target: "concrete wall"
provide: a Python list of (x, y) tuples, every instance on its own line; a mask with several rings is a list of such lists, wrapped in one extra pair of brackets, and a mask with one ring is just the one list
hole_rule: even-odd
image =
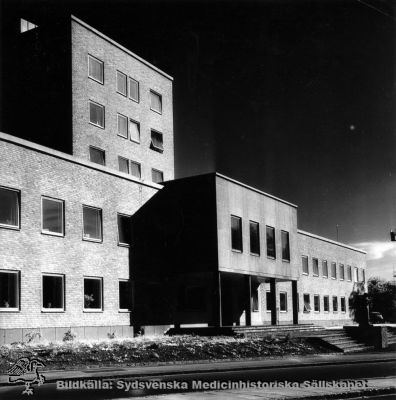
[[(0, 134), (0, 186), (21, 190), (21, 230), (0, 228), (0, 270), (20, 270), (21, 285), (20, 294), (20, 311), (14, 312), (0, 311), (0, 329), (13, 328), (130, 325), (130, 312), (119, 312), (119, 294), (118, 285), (119, 279), (130, 279), (129, 248), (118, 246), (117, 212), (131, 215), (145, 202), (160, 189), (160, 185), (140, 184), (131, 177), (88, 162), (80, 162), (74, 157), (45, 148), (5, 134)], [(65, 237), (60, 237), (41, 234), (41, 199), (42, 194), (65, 201)], [(65, 312), (43, 312), (41, 306), (41, 289), (42, 273), (57, 273), (65, 275)], [(97, 243), (82, 240), (82, 204), (101, 208), (103, 217), (103, 243)], [(103, 312), (83, 312), (83, 276), (103, 277)]]
[[(295, 206), (225, 177), (217, 175), (216, 180), (217, 214), (219, 271), (232, 272), (285, 279), (297, 279), (299, 272), (298, 262), (297, 221), (297, 210)], [(243, 252), (233, 251), (231, 247), (231, 215), (242, 217)], [(249, 220), (260, 223), (260, 256), (250, 254), (249, 231)], [(266, 233), (266, 225), (274, 227), (276, 240), (276, 259), (267, 258)], [(281, 230), (289, 231), (290, 253), (290, 262), (282, 261), (281, 238)]]
[[(73, 154), (84, 159), (89, 159), (89, 146), (94, 146), (106, 151), (106, 165), (118, 170), (118, 156), (141, 163), (142, 175), (143, 180), (152, 181), (151, 168), (164, 171), (164, 180), (174, 179), (173, 109), (172, 100), (172, 81), (170, 77), (139, 59), (130, 52), (100, 33), (76, 19), (72, 19), (72, 86), (73, 108), (72, 116), (73, 120)], [(139, 82), (140, 99), (138, 103), (116, 92), (116, 74), (118, 70), (131, 77)], [(117, 122), (117, 112), (140, 123), (140, 144), (118, 135)], [(89, 99), (105, 106), (105, 128), (101, 129), (89, 123)], [(88, 53), (104, 62), (104, 84), (98, 83), (88, 77)], [(150, 149), (151, 135), (151, 129), (157, 130), (163, 134), (164, 150), (162, 154)], [(162, 114), (158, 114), (150, 109), (150, 89), (162, 94)]]

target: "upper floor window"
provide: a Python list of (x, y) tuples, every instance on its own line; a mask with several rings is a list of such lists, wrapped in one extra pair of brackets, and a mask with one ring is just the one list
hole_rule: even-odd
[[(130, 162), (131, 168), (131, 175), (135, 177), (140, 179), (141, 177), (141, 164), (133, 161)], [(158, 174), (159, 176), (156, 178), (160, 180), (156, 183), (158, 183), (163, 181), (163, 175), (162, 171), (155, 170)]]
[(132, 307), (132, 286), (131, 281), (127, 280), (119, 280), (119, 309), (123, 311), (130, 311)]
[(0, 311), (19, 311), (20, 286), (19, 271), (0, 270)]
[(160, 183), (164, 181), (164, 179), (163, 172), (159, 170), (153, 169), (152, 170), (152, 182), (156, 183)]
[(242, 219), (239, 217), (235, 216), (231, 216), (231, 241), (232, 249), (238, 251), (242, 252), (243, 251), (242, 238)]
[(337, 273), (336, 264), (337, 263), (333, 262), (331, 264), (331, 278), (336, 279), (337, 277)]
[(365, 282), (366, 280), (365, 275), (365, 271), (362, 267), (361, 271), (362, 275), (362, 282)]
[(280, 292), (280, 311), (283, 312), (287, 312), (287, 293), (285, 292)]
[(304, 309), (303, 310), (304, 313), (309, 313), (311, 311), (310, 300), (310, 295), (308, 294), (303, 294)]
[(20, 21), (20, 33), (23, 33), (34, 29), (38, 27), (39, 26), (31, 22), (21, 18)]
[(359, 281), (358, 276), (358, 269), (356, 266), (354, 269), (354, 282), (358, 282)]
[(351, 266), (348, 265), (347, 268), (347, 279), (350, 281), (352, 281), (352, 270)]
[(116, 88), (117, 92), (121, 94), (126, 97), (127, 95), (127, 76), (123, 73), (119, 71), (117, 71), (117, 77), (116, 75), (117, 81), (117, 83)]
[(133, 100), (134, 101), (139, 102), (139, 82), (134, 79), (130, 77), (129, 78), (129, 98)]
[(90, 55), (88, 55), (88, 77), (98, 82), (103, 84), (104, 82), (104, 66), (103, 62), (96, 58)]
[(267, 256), (272, 258), (276, 258), (276, 254), (275, 237), (275, 228), (274, 228), (270, 226), (266, 226), (266, 236), (267, 252)]
[(118, 159), (119, 167), (119, 171), (122, 172), (129, 174), (129, 160), (125, 158), (119, 156)]
[(341, 305), (340, 303), (341, 312), (345, 313), (346, 311), (346, 304), (345, 297), (342, 297), (341, 296), (340, 301)]
[(250, 241), (250, 253), (251, 253), (255, 255), (260, 255), (260, 242), (259, 229), (259, 225), (258, 223), (253, 221), (249, 221)]
[(63, 200), (54, 199), (46, 197), (42, 197), (42, 233), (60, 236), (64, 236), (64, 204)]
[(89, 147), (90, 161), (104, 166), (105, 164), (105, 151), (101, 149), (91, 146)]
[(13, 228), (20, 228), (20, 192), (17, 190), (1, 187), (0, 188), (0, 227)]
[(337, 296), (333, 296), (333, 312), (338, 312), (338, 300)]
[(309, 273), (309, 268), (308, 257), (306, 256), (302, 256), (302, 273), (308, 275)]
[(125, 246), (129, 246), (130, 244), (131, 229), (130, 228), (131, 220), (130, 216), (125, 215), (121, 214), (117, 214), (118, 232), (118, 244), (121, 245)]
[(64, 275), (47, 274), (43, 274), (42, 279), (42, 308), (46, 310), (59, 311), (64, 311)]
[(125, 138), (128, 138), (128, 118), (125, 116), (121, 114), (117, 114), (117, 125), (118, 135), (119, 135)]
[(343, 264), (340, 264), (339, 269), (339, 274), (340, 280), (344, 280), (345, 278), (345, 269)]
[(319, 276), (319, 267), (318, 260), (317, 258), (313, 258), (312, 260), (313, 270), (313, 276)]
[(83, 238), (86, 240), (96, 241), (98, 242), (102, 241), (102, 209), (87, 206), (83, 206)]
[(150, 148), (155, 151), (162, 153), (163, 153), (164, 150), (163, 145), (163, 137), (162, 133), (152, 130), (151, 131), (151, 139)]
[(323, 260), (322, 263), (322, 275), (324, 278), (328, 278), (328, 265), (327, 260)]
[(92, 124), (101, 128), (105, 128), (105, 108), (104, 106), (90, 100), (89, 103), (89, 122)]
[(150, 109), (161, 114), (162, 112), (162, 96), (159, 94), (151, 90), (150, 91)]
[(130, 140), (134, 141), (135, 142), (140, 143), (140, 124), (137, 122), (131, 119), (129, 119), (129, 134)]
[(289, 261), (290, 261), (290, 253), (289, 236), (289, 232), (285, 231), (281, 231), (281, 235), (282, 253), (282, 260)]
[(314, 295), (314, 312), (320, 312), (320, 296), (318, 295)]
[(323, 299), (323, 306), (324, 312), (329, 312), (329, 296), (324, 296)]

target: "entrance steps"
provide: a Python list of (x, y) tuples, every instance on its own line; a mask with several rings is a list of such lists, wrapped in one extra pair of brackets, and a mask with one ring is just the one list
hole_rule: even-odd
[(326, 343), (336, 350), (345, 353), (358, 352), (365, 351), (369, 351), (375, 348), (366, 344), (350, 337), (343, 329), (338, 329), (336, 330), (323, 330), (322, 332), (318, 332), (315, 336), (315, 338), (319, 339)]
[(392, 345), (393, 348), (396, 348), (396, 331), (393, 329), (389, 328), (387, 329), (388, 339), (388, 346)]
[(268, 325), (246, 326), (233, 326), (232, 329), (235, 335), (246, 337), (264, 337), (273, 335), (274, 336), (285, 336), (289, 335), (294, 337), (299, 336), (309, 336), (311, 333), (323, 330), (323, 327), (312, 324), (288, 324), (286, 325)]

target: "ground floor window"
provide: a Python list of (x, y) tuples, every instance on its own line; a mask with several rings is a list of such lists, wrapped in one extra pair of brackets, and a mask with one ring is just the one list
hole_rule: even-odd
[(255, 290), (255, 288), (252, 289), (251, 294), (251, 311), (254, 312), (258, 312), (259, 310), (259, 303), (258, 290), (258, 286)]
[(120, 280), (119, 283), (119, 309), (122, 310), (128, 311), (132, 309), (132, 286), (131, 281), (127, 280)]
[(47, 310), (64, 310), (64, 275), (57, 275), (49, 274), (42, 276), (42, 308)]
[(303, 312), (305, 313), (309, 313), (311, 311), (310, 300), (310, 295), (308, 294), (304, 294), (303, 296), (304, 304), (304, 308)]
[(267, 311), (271, 311), (272, 309), (272, 298), (271, 293), (272, 292), (268, 291), (266, 293), (266, 309)]
[(338, 300), (337, 296), (333, 296), (333, 312), (338, 312)]
[(14, 310), (19, 310), (19, 271), (0, 271), (0, 310), (5, 310), (9, 311)]
[(345, 313), (346, 311), (346, 306), (345, 297), (341, 297), (340, 301), (341, 311), (341, 312)]
[(93, 310), (103, 310), (103, 298), (102, 287), (103, 285), (102, 278), (92, 277), (84, 278), (84, 309)]
[(324, 312), (329, 312), (329, 296), (324, 296), (323, 299)]
[(285, 292), (280, 292), (280, 311), (285, 312), (287, 312), (287, 293)]
[(314, 311), (316, 312), (320, 312), (320, 296), (318, 295), (314, 295)]

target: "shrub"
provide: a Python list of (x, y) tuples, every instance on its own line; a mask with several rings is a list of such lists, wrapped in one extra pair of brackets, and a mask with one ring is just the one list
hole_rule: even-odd
[(76, 338), (76, 334), (74, 334), (71, 330), (70, 328), (69, 330), (65, 332), (63, 339), (64, 342), (71, 341), (72, 341)]

